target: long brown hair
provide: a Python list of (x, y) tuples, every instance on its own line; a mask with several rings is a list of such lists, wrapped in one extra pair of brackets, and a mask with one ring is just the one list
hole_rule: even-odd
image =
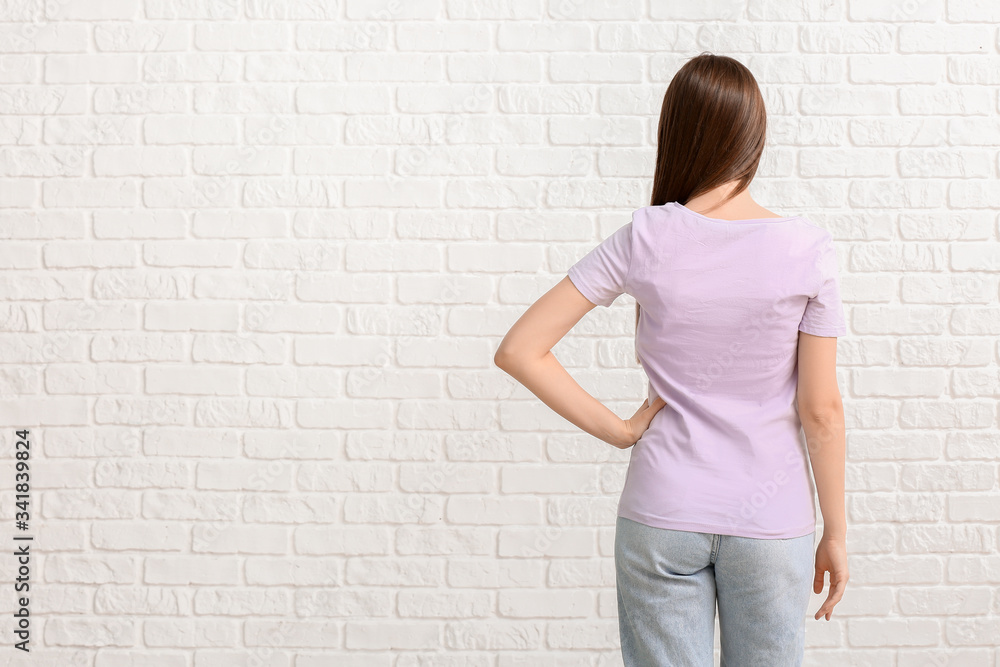
[[(664, 95), (657, 134), (657, 153), (650, 206), (658, 206), (675, 201), (682, 204), (725, 183), (736, 181), (736, 185), (720, 204), (732, 198), (747, 188), (755, 175), (765, 144), (766, 114), (764, 101), (756, 80), (747, 67), (731, 57), (702, 52), (688, 60), (673, 77)], [(636, 332), (639, 324), (640, 307), (636, 302)]]

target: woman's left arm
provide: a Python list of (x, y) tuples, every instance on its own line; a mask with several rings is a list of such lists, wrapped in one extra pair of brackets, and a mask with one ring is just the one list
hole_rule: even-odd
[(622, 449), (632, 446), (647, 428), (655, 412), (665, 404), (659, 397), (650, 407), (643, 404), (632, 418), (624, 420), (583, 389), (556, 359), (551, 350), (580, 319), (595, 306), (577, 288), (567, 276), (529, 307), (511, 328), (502, 341), (494, 357), (494, 363), (518, 381), (554, 411), (584, 431), (605, 442)]

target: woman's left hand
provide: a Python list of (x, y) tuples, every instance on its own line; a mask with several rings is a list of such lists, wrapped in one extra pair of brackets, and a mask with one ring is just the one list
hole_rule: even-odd
[(621, 443), (611, 443), (619, 449), (626, 449), (634, 445), (648, 428), (654, 415), (667, 403), (661, 398), (657, 396), (652, 405), (648, 405), (648, 399), (644, 402), (631, 418), (626, 420), (622, 420), (623, 424)]

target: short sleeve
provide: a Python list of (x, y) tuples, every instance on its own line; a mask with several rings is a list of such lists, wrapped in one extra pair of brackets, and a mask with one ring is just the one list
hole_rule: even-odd
[(819, 275), (817, 292), (809, 297), (798, 330), (813, 335), (825, 337), (837, 337), (846, 335), (847, 330), (839, 283), (839, 269), (836, 251), (832, 237), (827, 233), (821, 245), (816, 265)]
[(632, 246), (632, 223), (630, 222), (619, 229), (570, 267), (567, 272), (570, 279), (580, 292), (590, 301), (596, 305), (607, 307), (611, 305), (617, 297), (626, 292), (626, 282), (631, 264)]

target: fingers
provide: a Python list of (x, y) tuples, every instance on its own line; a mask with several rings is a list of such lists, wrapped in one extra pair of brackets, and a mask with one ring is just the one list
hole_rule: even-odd
[[(665, 401), (658, 397), (648, 409), (646, 416), (650, 422), (660, 410), (666, 405)], [(648, 421), (647, 426), (648, 428)]]
[(829, 621), (831, 617), (832, 611), (832, 606), (829, 605), (830, 601), (829, 597), (828, 597), (816, 614), (814, 619), (818, 620), (825, 615), (827, 621)]
[(834, 607), (839, 601), (839, 596), (835, 596), (832, 590), (817, 613), (816, 617), (817, 621), (820, 617), (825, 615), (826, 620), (829, 621), (832, 615)]
[(833, 599), (833, 591), (832, 589), (815, 615), (815, 619), (818, 620), (825, 615), (828, 622), (832, 614), (833, 608), (832, 597)]
[(835, 605), (842, 599), (846, 586), (846, 579), (839, 579), (829, 594), (831, 603), (831, 608)]
[[(816, 620), (825, 615), (827, 621), (829, 621), (832, 615), (833, 609), (842, 599), (846, 586), (847, 578), (838, 578), (835, 581), (831, 574), (831, 587), (829, 592), (827, 598), (815, 615)], [(822, 590), (815, 590), (815, 580), (814, 582), (814, 591), (818, 593)]]
[(824, 583), (825, 574), (825, 570), (818, 568), (816, 568), (813, 584), (813, 592), (817, 594), (821, 593), (823, 589)]

